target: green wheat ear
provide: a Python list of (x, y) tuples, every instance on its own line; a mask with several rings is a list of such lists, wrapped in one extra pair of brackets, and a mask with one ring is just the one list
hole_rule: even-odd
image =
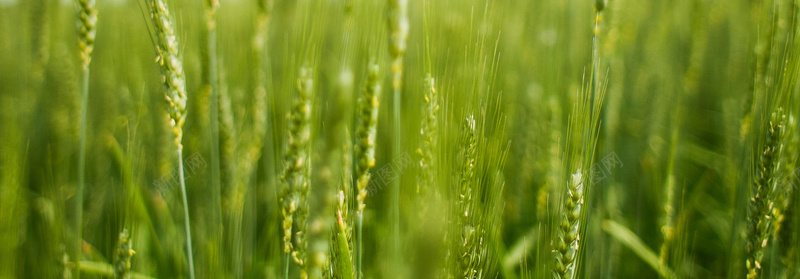
[(182, 127), (185, 122), (187, 97), (186, 92), (185, 77), (179, 51), (180, 49), (176, 35), (172, 19), (166, 4), (161, 0), (150, 0), (151, 17), (155, 28), (158, 58), (157, 61), (162, 68), (163, 80), (165, 87), (165, 98), (167, 102), (170, 120), (170, 124), (176, 137), (174, 142), (180, 151), (183, 147), (181, 143), (183, 135)]
[(357, 266), (356, 271), (358, 276), (360, 277), (362, 253), (363, 249), (362, 242), (363, 212), (366, 207), (365, 201), (368, 194), (367, 187), (369, 185), (370, 177), (369, 170), (375, 166), (375, 145), (377, 133), (377, 126), (381, 88), (379, 76), (379, 68), (377, 64), (370, 64), (369, 69), (368, 78), (362, 98), (359, 102), (359, 114), (356, 131), (356, 143), (354, 148), (356, 161), (357, 205), (357, 244)]
[(777, 162), (780, 158), (780, 140), (783, 132), (785, 116), (783, 114), (782, 109), (778, 109), (776, 112), (772, 113), (768, 124), (762, 151), (759, 157), (756, 168), (756, 177), (750, 190), (749, 211), (747, 223), (746, 257), (747, 278), (759, 278), (762, 266), (761, 262), (763, 255), (763, 248), (767, 245), (769, 237), (772, 220), (770, 216), (774, 205), (772, 195), (772, 191), (775, 181), (775, 171)]
[[(281, 176), (284, 186), (280, 193), (279, 200), (282, 207), (282, 214), (283, 218), (282, 227), (284, 233), (283, 242), (283, 251), (288, 254), (292, 253), (295, 262), (302, 266), (304, 261), (305, 242), (304, 233), (308, 207), (307, 195), (310, 189), (309, 180), (309, 146), (311, 130), (311, 104), (313, 85), (310, 69), (302, 68), (297, 83), (297, 94), (295, 98), (289, 121), (288, 149), (284, 157), (285, 167)], [(292, 245), (293, 227), (297, 227), (297, 236), (296, 243)]]
[(425, 106), (423, 111), (424, 115), (420, 131), (420, 135), (422, 139), (421, 147), (417, 151), (421, 158), (420, 163), (421, 170), (420, 173), (420, 181), (417, 186), (416, 193), (422, 195), (428, 192), (430, 187), (434, 187), (434, 155), (433, 153), (436, 148), (438, 133), (438, 121), (437, 117), (439, 109), (438, 97), (436, 93), (434, 79), (429, 76), (426, 80), (426, 84), (425, 88), (426, 92), (424, 96)]
[(183, 163), (183, 147), (182, 143), (183, 127), (187, 113), (186, 108), (187, 98), (185, 77), (181, 60), (180, 49), (173, 21), (166, 4), (163, 0), (151, 0), (147, 2), (154, 28), (156, 48), (158, 56), (157, 61), (162, 69), (164, 87), (171, 127), (175, 136), (175, 144), (177, 148), (179, 179), (182, 198), (187, 249), (187, 259), (190, 278), (195, 278), (192, 243), (192, 239)]
[(480, 203), (476, 198), (478, 189), (476, 189), (477, 174), (476, 174), (478, 146), (476, 136), (476, 123), (473, 115), (469, 115), (465, 120), (462, 129), (462, 135), (459, 158), (460, 168), (459, 188), (458, 192), (459, 226), (461, 228), (460, 243), (457, 252), (459, 267), (458, 271), (453, 275), (463, 278), (481, 278), (483, 274), (483, 270), (481, 269), (483, 245), (483, 239), (484, 235), (478, 214)]
[(359, 108), (360, 112), (356, 134), (357, 138), (357, 144), (355, 145), (357, 186), (358, 192), (357, 196), (358, 212), (365, 210), (365, 200), (367, 196), (367, 189), (370, 179), (369, 170), (375, 166), (375, 151), (376, 133), (381, 92), (381, 86), (379, 78), (379, 69), (376, 64), (372, 64), (369, 68), (368, 80), (362, 98), (359, 103)]
[(562, 211), (562, 216), (557, 228), (556, 242), (554, 244), (555, 259), (556, 260), (553, 272), (553, 278), (574, 278), (577, 263), (576, 260), (580, 245), (580, 227), (581, 211), (584, 200), (584, 178), (579, 168), (572, 176), (569, 182)]
[(124, 230), (120, 233), (118, 246), (115, 254), (114, 261), (114, 272), (116, 278), (130, 278), (131, 262), (131, 258), (135, 253), (131, 246), (133, 246), (127, 229), (122, 229)]
[(780, 237), (781, 229), (793, 202), (792, 197), (794, 189), (793, 181), (794, 177), (793, 173), (797, 165), (797, 149), (798, 139), (795, 135), (796, 121), (790, 114), (784, 127), (782, 142), (780, 145), (780, 151), (783, 156), (780, 156), (779, 160), (777, 183), (775, 186), (774, 203), (772, 213), (772, 235), (777, 238)]
[(91, 56), (93, 51), (94, 43), (96, 36), (97, 13), (95, 0), (79, 0), (78, 2), (80, 10), (79, 15), (80, 26), (79, 27), (80, 35), (79, 46), (81, 53), (82, 65), (84, 69), (88, 68), (91, 61)]

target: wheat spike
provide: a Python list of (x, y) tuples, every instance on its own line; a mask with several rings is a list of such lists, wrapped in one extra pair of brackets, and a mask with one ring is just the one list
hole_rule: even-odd
[(183, 164), (183, 147), (182, 143), (183, 131), (182, 127), (185, 121), (187, 99), (184, 73), (179, 50), (179, 45), (172, 19), (166, 4), (161, 0), (149, 0), (148, 4), (156, 38), (157, 61), (162, 68), (163, 81), (165, 89), (165, 98), (167, 102), (171, 126), (175, 135), (175, 144), (177, 148), (179, 174), (184, 214), (184, 224), (186, 236), (189, 277), (195, 279), (191, 230)]
[(457, 245), (458, 249), (458, 258), (459, 268), (454, 275), (461, 278), (480, 278), (482, 274), (481, 263), (482, 249), (484, 238), (482, 225), (478, 216), (479, 206), (479, 202), (476, 197), (477, 165), (477, 156), (478, 146), (476, 136), (476, 123), (473, 115), (469, 115), (465, 120), (462, 129), (461, 150), (459, 155), (460, 171), (458, 196), (459, 222), (458, 227), (461, 228), (460, 245)]
[(584, 183), (583, 176), (579, 168), (572, 176), (568, 186), (562, 210), (562, 217), (560, 223), (558, 223), (556, 239), (554, 244), (555, 260), (556, 258), (553, 274), (553, 278), (565, 279), (574, 278), (577, 263), (576, 260), (580, 245), (580, 225), (581, 211), (584, 200)]
[(771, 115), (767, 128), (763, 149), (759, 157), (756, 168), (756, 177), (751, 188), (751, 195), (749, 203), (749, 213), (747, 223), (746, 263), (747, 271), (747, 278), (759, 278), (763, 253), (762, 249), (766, 246), (769, 238), (770, 228), (772, 222), (770, 214), (774, 205), (772, 199), (772, 189), (775, 182), (775, 169), (777, 161), (780, 157), (780, 141), (783, 131), (783, 122), (785, 117), (780, 109)]
[(358, 210), (362, 211), (366, 208), (365, 200), (367, 196), (367, 189), (370, 179), (369, 170), (375, 166), (375, 150), (376, 132), (381, 91), (381, 87), (379, 77), (379, 69), (377, 65), (371, 64), (369, 70), (369, 74), (363, 97), (360, 101), (359, 110), (360, 112), (356, 134), (357, 138), (357, 143), (354, 147), (357, 159), (356, 164), (357, 187), (358, 191), (357, 198)]
[(124, 230), (120, 233), (118, 246), (115, 255), (114, 260), (114, 264), (115, 278), (130, 278), (131, 262), (131, 258), (135, 253), (131, 246), (133, 246), (127, 229), (122, 229)]
[(165, 98), (168, 104), (168, 110), (170, 118), (170, 123), (176, 136), (175, 143), (179, 150), (183, 148), (181, 142), (183, 134), (182, 129), (186, 115), (186, 93), (185, 78), (179, 51), (180, 50), (177, 38), (175, 32), (172, 19), (165, 3), (161, 0), (151, 0), (149, 3), (152, 21), (155, 27), (157, 42), (158, 63), (162, 66), (163, 82), (165, 86)]
[[(303, 265), (305, 245), (304, 238), (305, 219), (308, 207), (306, 198), (310, 189), (309, 180), (309, 147), (311, 128), (311, 102), (313, 86), (310, 70), (306, 68), (301, 68), (297, 84), (297, 91), (289, 121), (289, 128), (288, 149), (284, 157), (285, 165), (282, 175), (284, 186), (279, 198), (282, 205), (284, 240), (284, 253), (293, 253), (293, 258), (299, 265)], [(295, 243), (292, 245), (293, 225), (297, 227)]]
[(96, 36), (97, 13), (95, 0), (78, 0), (79, 8), (79, 19), (80, 23), (79, 30), (80, 35), (79, 42), (79, 47), (81, 52), (81, 56), (83, 69), (88, 69), (90, 62)]

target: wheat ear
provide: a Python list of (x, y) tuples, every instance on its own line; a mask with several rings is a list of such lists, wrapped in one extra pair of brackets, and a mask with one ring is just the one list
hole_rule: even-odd
[[(306, 198), (309, 190), (309, 145), (311, 129), (310, 119), (312, 107), (311, 102), (313, 86), (310, 70), (302, 67), (297, 84), (297, 91), (289, 121), (288, 149), (284, 157), (285, 165), (282, 175), (284, 187), (279, 196), (283, 217), (282, 228), (284, 232), (283, 249), (287, 257), (284, 273), (288, 275), (288, 255), (292, 254), (296, 263), (303, 265), (305, 245), (303, 234), (305, 226), (302, 212), (307, 212), (307, 202)], [(292, 244), (293, 226), (298, 227), (297, 232), (296, 247)], [(297, 218), (297, 224), (293, 223)]]
[(565, 279), (574, 278), (577, 263), (576, 260), (580, 244), (580, 225), (581, 211), (584, 200), (584, 181), (580, 168), (572, 176), (569, 182), (562, 210), (562, 217), (560, 222), (558, 223), (556, 241), (554, 244), (556, 259), (553, 274), (553, 278)]
[(782, 136), (784, 141), (781, 145), (781, 153), (786, 156), (781, 156), (780, 161), (780, 166), (778, 167), (779, 177), (776, 178), (778, 182), (775, 186), (775, 203), (771, 213), (773, 222), (772, 227), (772, 234), (776, 238), (780, 236), (783, 225), (792, 204), (792, 196), (794, 189), (795, 177), (793, 173), (796, 169), (797, 155), (797, 139), (795, 136), (796, 123), (794, 118), (790, 115), (787, 120)]
[(356, 271), (359, 278), (362, 266), (362, 259), (363, 249), (362, 240), (363, 212), (366, 207), (365, 200), (368, 194), (367, 189), (370, 179), (369, 170), (375, 166), (375, 146), (379, 104), (381, 92), (381, 87), (379, 77), (379, 67), (375, 64), (370, 64), (368, 78), (364, 92), (359, 104), (359, 112), (358, 126), (356, 131), (357, 143), (354, 148), (356, 156), (357, 198), (357, 263)]
[(82, 65), (83, 69), (88, 69), (90, 62), (96, 36), (97, 13), (96, 6), (96, 0), (78, 0), (79, 8), (79, 31), (80, 35), (79, 42), (79, 46), (81, 54)]
[(784, 117), (780, 109), (771, 115), (767, 128), (763, 149), (759, 157), (756, 168), (756, 177), (750, 191), (751, 195), (749, 203), (749, 213), (747, 223), (746, 257), (747, 278), (758, 278), (760, 275), (761, 265), (761, 261), (763, 254), (762, 250), (767, 245), (770, 233), (771, 220), (770, 216), (773, 205), (772, 197), (771, 197), (773, 185), (775, 181), (774, 176), (776, 163), (779, 158), (780, 140), (783, 130), (783, 125)]
[(434, 157), (433, 152), (436, 148), (438, 132), (438, 121), (437, 116), (439, 108), (438, 97), (435, 88), (435, 82), (433, 78), (429, 76), (426, 80), (426, 93), (424, 96), (425, 105), (424, 112), (424, 118), (421, 126), (420, 133), (422, 140), (422, 146), (416, 151), (420, 155), (421, 179), (420, 183), (424, 185), (418, 185), (416, 190), (417, 194), (423, 194), (427, 192), (429, 187), (433, 187), (434, 183), (434, 177), (433, 173), (434, 169)]
[(131, 258), (135, 253), (132, 247), (132, 243), (127, 229), (122, 229), (124, 230), (120, 233), (118, 246), (115, 254), (114, 261), (114, 266), (115, 278), (123, 278), (127, 279), (131, 277)]
[(469, 115), (465, 120), (462, 129), (461, 149), (459, 154), (460, 172), (458, 195), (459, 222), (458, 226), (461, 230), (457, 254), (459, 263), (457, 272), (453, 275), (460, 278), (482, 278), (482, 273), (480, 266), (482, 253), (480, 253), (483, 240), (483, 231), (478, 218), (479, 204), (475, 198), (477, 189), (475, 183), (477, 180), (476, 170), (477, 164), (477, 154), (476, 123), (473, 115)]
[(184, 223), (186, 234), (188, 266), (190, 278), (195, 278), (190, 220), (186, 190), (183, 163), (182, 128), (185, 121), (187, 100), (184, 73), (179, 51), (180, 50), (172, 19), (167, 6), (163, 0), (151, 0), (147, 2), (150, 10), (150, 15), (155, 29), (157, 57), (157, 61), (162, 68), (163, 80), (165, 91), (165, 96), (168, 106), (168, 112), (171, 126), (175, 135), (175, 142), (177, 150), (179, 173), (179, 179), (183, 204), (184, 218)]

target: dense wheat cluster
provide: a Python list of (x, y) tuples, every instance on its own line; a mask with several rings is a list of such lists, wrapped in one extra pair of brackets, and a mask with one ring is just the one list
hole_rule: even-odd
[(697, 0), (675, 1), (581, 0), (0, 0), (0, 278), (268, 278), (357, 279), (368, 278), (515, 279), (538, 278), (798, 278), (800, 271), (800, 85), (800, 0)]

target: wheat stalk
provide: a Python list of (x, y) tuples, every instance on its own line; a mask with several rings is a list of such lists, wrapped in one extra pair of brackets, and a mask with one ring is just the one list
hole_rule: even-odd
[(186, 112), (186, 98), (185, 78), (179, 51), (179, 45), (172, 19), (167, 6), (163, 0), (149, 0), (148, 4), (156, 38), (155, 42), (158, 57), (157, 61), (162, 68), (165, 96), (168, 106), (168, 112), (171, 126), (175, 135), (175, 144), (177, 148), (178, 167), (184, 215), (184, 223), (186, 235), (189, 278), (195, 278), (190, 220), (185, 182), (183, 160), (183, 147), (182, 142), (183, 132), (182, 128), (185, 122)]
[(662, 228), (663, 240), (660, 251), (660, 259), (662, 267), (667, 267), (669, 258), (670, 248), (673, 242), (675, 225), (675, 210), (674, 206), (675, 200), (675, 164), (678, 141), (678, 124), (675, 122), (671, 133), (670, 154), (667, 169), (667, 177), (665, 183), (664, 216), (664, 220)]
[(600, 23), (602, 20), (602, 10), (604, 9), (607, 0), (595, 0), (595, 13), (593, 34), (592, 41), (592, 70), (591, 89), (592, 97), (590, 103), (589, 109), (591, 117), (595, 116), (594, 115), (594, 111), (595, 107), (594, 102), (595, 98), (593, 97), (598, 95), (599, 70), (600, 64), (599, 49), (599, 45)]
[[(76, 239), (73, 244), (76, 249), (72, 256), (79, 260), (81, 254), (79, 246), (82, 240), (83, 203), (85, 187), (86, 145), (87, 118), (88, 110), (90, 65), (96, 34), (97, 15), (98, 13), (95, 7), (95, 0), (79, 0), (79, 46), (82, 63), (81, 96), (80, 135), (78, 157), (78, 190), (76, 194), (75, 219)], [(76, 278), (80, 278), (80, 269), (75, 269)]]
[[(202, 113), (208, 113), (208, 130), (210, 162), (210, 175), (208, 201), (212, 209), (206, 217), (210, 226), (217, 228), (209, 231), (209, 235), (203, 241), (221, 244), (223, 235), (225, 235), (222, 202), (222, 180), (220, 158), (220, 80), (217, 50), (217, 13), (219, 6), (219, 0), (206, 0), (204, 4), (205, 12), (205, 45), (203, 61), (203, 98), (209, 98), (208, 109)], [(211, 248), (206, 247), (203, 252), (206, 256), (202, 272), (206, 271), (207, 276), (219, 275), (222, 267), (217, 257), (208, 252)], [(200, 119), (206, 119), (204, 114)]]
[(390, 41), (389, 48), (391, 57), (392, 83), (392, 88), (398, 96), (402, 86), (403, 64), (403, 57), (407, 47), (406, 42), (409, 30), (409, 24), (407, 16), (407, 4), (408, 0), (388, 0), (389, 18), (388, 24), (390, 35)]
[(778, 158), (779, 160), (780, 142), (783, 131), (784, 116), (781, 109), (771, 114), (767, 128), (763, 150), (760, 154), (756, 168), (757, 172), (753, 185), (750, 190), (751, 194), (749, 205), (749, 213), (747, 223), (746, 258), (747, 278), (759, 278), (761, 267), (761, 261), (763, 254), (762, 250), (767, 244), (772, 220), (770, 216), (773, 206), (772, 193), (772, 189), (775, 182), (775, 169)]
[(357, 207), (357, 240), (358, 254), (356, 271), (359, 278), (361, 273), (363, 249), (362, 240), (363, 212), (366, 207), (365, 200), (368, 194), (367, 189), (371, 177), (369, 171), (375, 164), (375, 146), (381, 87), (379, 77), (379, 67), (375, 64), (370, 64), (369, 69), (368, 78), (362, 98), (359, 103), (359, 111), (358, 126), (356, 132), (356, 139), (357, 143), (354, 148), (356, 159)]
[(267, 74), (264, 69), (268, 67), (266, 56), (266, 41), (268, 37), (269, 22), (273, 4), (273, 0), (257, 0), (258, 6), (258, 11), (255, 32), (253, 39), (253, 47), (255, 59), (256, 79), (256, 85), (253, 104), (253, 134), (250, 146), (250, 162), (256, 162), (261, 155), (260, 152), (254, 149), (260, 149), (265, 136), (269, 113), (267, 102), (267, 93), (266, 86)]
[[(401, 118), (401, 100), (403, 69), (403, 57), (407, 47), (406, 42), (409, 30), (409, 23), (407, 15), (407, 8), (408, 0), (388, 0), (388, 27), (390, 35), (389, 49), (391, 58), (392, 86), (393, 92), (393, 114), (394, 142), (391, 153), (392, 158), (396, 158), (400, 156), (402, 127)], [(401, 258), (399, 257), (400, 247), (399, 241), (400, 235), (400, 189), (402, 177), (398, 177), (392, 181), (391, 190), (391, 199), (390, 214), (392, 222), (392, 237), (391, 254), (393, 258), (392, 263), (400, 265)]]

